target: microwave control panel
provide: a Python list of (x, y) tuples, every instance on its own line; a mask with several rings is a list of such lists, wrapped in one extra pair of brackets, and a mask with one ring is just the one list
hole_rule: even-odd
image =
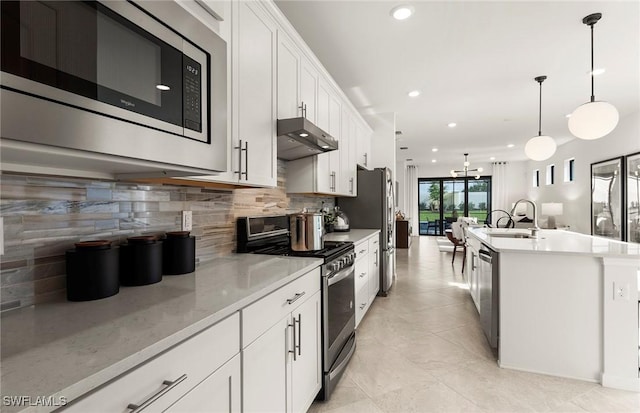
[(202, 75), (201, 70), (201, 64), (183, 54), (183, 113), (184, 127), (198, 132), (202, 132), (201, 99), (201, 79)]

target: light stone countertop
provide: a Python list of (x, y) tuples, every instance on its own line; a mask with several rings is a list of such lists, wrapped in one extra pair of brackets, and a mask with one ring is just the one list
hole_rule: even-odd
[(374, 235), (381, 231), (378, 229), (351, 229), (347, 232), (335, 232), (329, 233), (324, 236), (324, 241), (352, 242), (355, 244)]
[(624, 242), (562, 230), (540, 230), (538, 239), (518, 238), (508, 238), (495, 236), (491, 234), (510, 233), (530, 234), (528, 230), (524, 229), (482, 228), (468, 228), (468, 235), (472, 236), (496, 251), (501, 252), (506, 251), (524, 253), (574, 254), (601, 257), (632, 258), (640, 261), (640, 244)]
[[(83, 302), (60, 301), (33, 306), (3, 313), (1, 320), (1, 334), (2, 396), (45, 396), (64, 397), (70, 401), (110, 380), (228, 316), (321, 265), (323, 260), (315, 258), (281, 257), (252, 254), (234, 254), (201, 263), (194, 273), (174, 276), (164, 276), (161, 282), (151, 285), (135, 287), (121, 287), (118, 294), (105, 299)], [(39, 407), (25, 410), (42, 412), (54, 409)], [(21, 409), (2, 405), (2, 411), (9, 412)]]

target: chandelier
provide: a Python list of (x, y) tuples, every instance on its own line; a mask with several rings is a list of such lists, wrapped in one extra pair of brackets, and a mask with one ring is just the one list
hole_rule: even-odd
[(483, 172), (483, 168), (479, 167), (480, 168), (469, 169), (470, 164), (468, 160), (468, 153), (464, 153), (464, 160), (463, 169), (461, 170), (451, 170), (450, 172), (452, 177), (456, 178), (460, 174), (464, 174), (464, 177), (467, 177), (469, 173), (475, 174), (474, 178), (479, 180), (480, 176), (480, 173)]

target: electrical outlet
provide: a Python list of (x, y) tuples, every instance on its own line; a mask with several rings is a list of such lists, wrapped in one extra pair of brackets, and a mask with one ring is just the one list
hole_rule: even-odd
[(192, 229), (192, 211), (182, 211), (182, 223), (181, 227), (182, 231), (191, 231)]
[(613, 299), (616, 300), (622, 300), (629, 301), (629, 297), (630, 287), (628, 283), (627, 284), (623, 284), (614, 282), (613, 287), (614, 295)]

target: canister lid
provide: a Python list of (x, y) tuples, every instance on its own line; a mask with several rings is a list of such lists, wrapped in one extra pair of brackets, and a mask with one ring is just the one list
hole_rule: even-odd
[(127, 239), (130, 244), (151, 244), (156, 243), (157, 239), (157, 237), (153, 235), (150, 235), (146, 236), (140, 236), (130, 237)]
[(91, 240), (87, 241), (83, 241), (74, 244), (77, 249), (109, 249), (111, 246), (111, 241), (107, 240)]
[(190, 233), (190, 231), (173, 231), (171, 232), (167, 232), (166, 234), (167, 238), (188, 238)]

